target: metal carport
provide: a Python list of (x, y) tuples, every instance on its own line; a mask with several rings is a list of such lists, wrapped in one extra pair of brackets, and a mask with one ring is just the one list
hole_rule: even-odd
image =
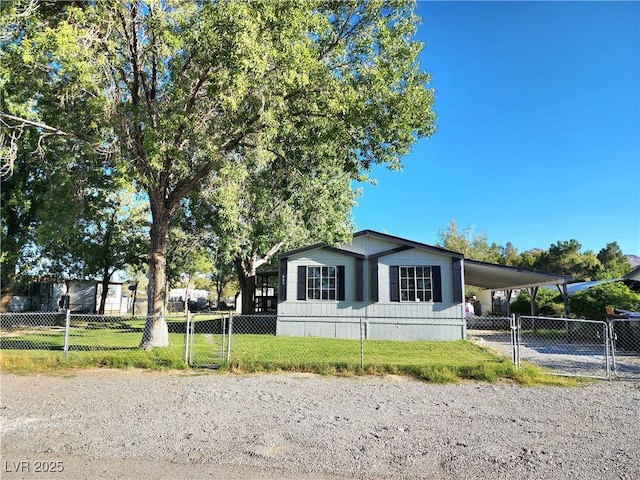
[(465, 284), (490, 290), (504, 290), (507, 294), (507, 309), (514, 289), (527, 289), (530, 293), (532, 314), (535, 315), (535, 299), (539, 286), (546, 286), (555, 285), (563, 297), (565, 316), (569, 315), (569, 307), (567, 289), (568, 282), (572, 280), (572, 276), (534, 271), (516, 267), (512, 267), (466, 259), (464, 259), (464, 270)]

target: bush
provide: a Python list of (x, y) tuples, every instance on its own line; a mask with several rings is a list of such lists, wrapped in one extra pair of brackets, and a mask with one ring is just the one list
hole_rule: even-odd
[[(556, 291), (546, 288), (539, 288), (535, 301), (536, 311), (536, 315), (543, 316), (564, 316), (564, 304), (561, 295)], [(530, 296), (527, 291), (521, 291), (516, 300), (510, 304), (511, 312), (520, 315), (531, 315)]]
[(640, 311), (640, 294), (634, 292), (622, 282), (613, 282), (596, 286), (590, 288), (579, 292), (570, 297), (570, 309), (573, 315), (595, 320), (606, 320), (606, 315), (605, 306), (611, 306), (618, 309), (634, 311)]

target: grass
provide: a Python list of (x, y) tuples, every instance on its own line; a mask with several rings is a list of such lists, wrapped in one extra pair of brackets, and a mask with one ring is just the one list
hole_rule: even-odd
[(574, 380), (554, 376), (537, 367), (528, 365), (516, 370), (509, 358), (464, 340), (451, 342), (437, 341), (397, 341), (367, 340), (364, 344), (365, 367), (361, 368), (359, 340), (278, 337), (257, 335), (235, 335), (233, 341), (231, 363), (227, 367), (230, 371), (243, 373), (285, 371), (308, 372), (326, 375), (377, 375), (392, 374), (407, 375), (432, 383), (449, 383), (464, 380), (477, 380), (494, 382), (503, 378), (527, 385), (551, 384), (556, 385), (566, 385), (578, 383)]
[[(406, 342), (400, 341), (367, 340), (364, 344), (365, 366), (361, 367), (360, 344), (359, 340), (279, 337), (268, 335), (237, 335), (233, 337), (231, 361), (229, 365), (221, 365), (220, 371), (239, 373), (286, 371), (315, 373), (325, 375), (382, 375), (389, 374), (406, 375), (432, 383), (449, 383), (464, 380), (476, 380), (492, 382), (503, 380), (513, 381), (525, 385), (577, 385), (577, 380), (551, 375), (539, 368), (529, 365), (517, 370), (507, 357), (464, 340), (451, 342), (425, 341)], [(188, 368), (184, 361), (184, 334), (170, 325), (170, 346), (147, 352), (139, 349), (143, 325), (139, 320), (111, 324), (76, 325), (71, 334), (70, 350), (67, 357), (63, 355), (64, 332), (24, 334), (3, 339), (0, 354), (0, 369), (6, 373), (26, 374), (31, 373), (66, 374), (80, 369), (95, 368), (138, 368), (154, 370), (179, 370)], [(219, 363), (220, 334), (201, 334), (194, 337), (193, 356), (196, 365)], [(49, 350), (42, 350), (44, 344)]]

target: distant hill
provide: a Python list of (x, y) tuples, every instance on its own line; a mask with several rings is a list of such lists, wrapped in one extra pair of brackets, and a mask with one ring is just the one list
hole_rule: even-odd
[(636, 267), (640, 266), (640, 256), (634, 255), (625, 255), (626, 258), (630, 265), (635, 268)]

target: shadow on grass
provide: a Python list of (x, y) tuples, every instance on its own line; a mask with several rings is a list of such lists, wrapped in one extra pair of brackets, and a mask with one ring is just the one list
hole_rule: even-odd
[(44, 350), (61, 351), (64, 349), (63, 345), (59, 345), (49, 344), (42, 342), (36, 342), (28, 340), (13, 340), (9, 341), (0, 341), (0, 350)]
[(103, 346), (81, 345), (73, 345), (69, 347), (69, 351), (79, 352), (86, 351), (127, 351), (138, 350), (141, 349), (137, 346), (130, 346), (126, 347), (120, 346)]

